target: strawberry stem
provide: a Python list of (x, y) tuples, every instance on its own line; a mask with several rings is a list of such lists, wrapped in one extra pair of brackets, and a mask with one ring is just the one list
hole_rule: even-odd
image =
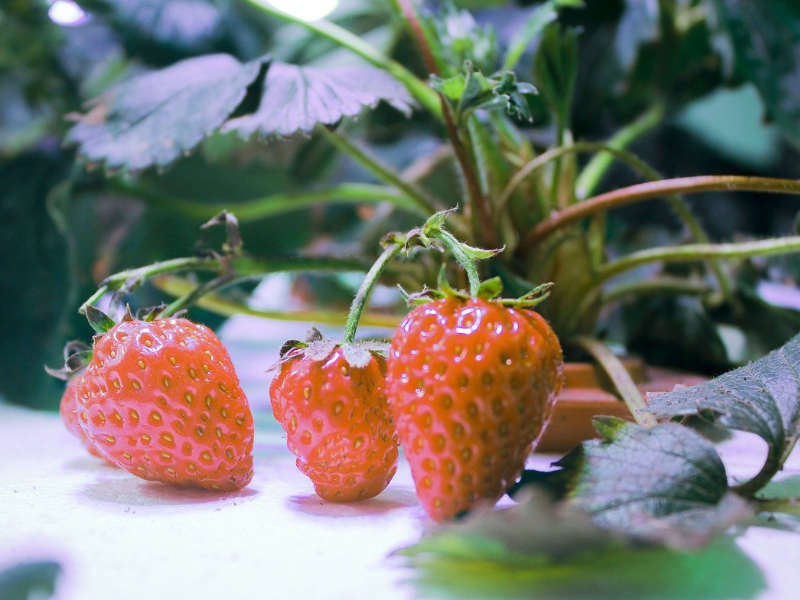
[(386, 264), (398, 254), (405, 244), (405, 238), (397, 236), (387, 243), (386, 247), (368, 271), (351, 305), (344, 331), (343, 342), (347, 344), (354, 342), (356, 332), (360, 318), (376, 283), (383, 272)]
[(469, 293), (472, 298), (477, 298), (480, 285), (480, 279), (475, 260), (471, 257), (465, 249), (464, 244), (447, 231), (440, 229), (431, 233), (431, 237), (442, 242), (465, 271), (467, 275), (469, 284)]

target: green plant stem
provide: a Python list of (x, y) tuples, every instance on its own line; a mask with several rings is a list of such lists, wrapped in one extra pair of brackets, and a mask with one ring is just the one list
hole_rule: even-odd
[(628, 270), (654, 262), (694, 262), (711, 258), (725, 259), (746, 258), (756, 256), (782, 254), (800, 252), (800, 236), (788, 236), (781, 238), (775, 238), (749, 242), (714, 244), (689, 244), (677, 246), (657, 247), (635, 252), (603, 266), (592, 281), (576, 292), (575, 297), (581, 299), (568, 321), (567, 330), (571, 330), (592, 304), (604, 282)]
[(633, 203), (654, 198), (676, 194), (712, 191), (756, 191), (773, 193), (800, 194), (800, 181), (785, 179), (728, 175), (702, 176), (668, 179), (629, 186), (598, 195), (554, 213), (536, 225), (525, 235), (520, 248), (529, 249), (541, 239), (554, 231), (594, 214)]
[[(621, 160), (644, 177), (655, 182), (663, 179), (662, 174), (633, 154), (618, 147), (627, 143), (626, 139), (617, 139), (616, 135), (611, 142), (617, 145), (612, 145), (589, 142), (579, 142), (569, 146), (554, 148), (534, 159), (522, 167), (509, 182), (501, 197), (501, 202), (505, 203), (518, 185), (528, 176), (548, 162), (567, 152), (598, 152), (593, 160), (600, 156), (605, 156), (610, 163), (612, 157)], [(693, 215), (687, 203), (678, 196), (672, 195), (667, 197), (673, 209), (681, 219), (697, 243), (709, 243), (709, 237), (700, 223)], [(604, 240), (595, 238), (605, 235), (605, 212), (597, 214), (590, 230), (596, 260), (595, 265), (600, 266), (599, 256), (602, 252)], [(732, 292), (732, 285), (728, 276), (716, 261), (709, 261), (709, 265), (719, 284), (722, 297), (727, 298)], [(645, 126), (652, 124), (652, 120), (658, 115), (658, 110), (653, 114), (647, 114), (641, 118), (637, 127), (632, 126), (617, 135), (623, 138), (640, 134)], [(586, 182), (587, 189), (593, 189), (595, 184)], [(603, 164), (598, 164), (595, 171), (600, 169)], [(584, 196), (579, 195), (579, 200)]]
[(380, 179), (404, 193), (413, 201), (419, 214), (428, 216), (436, 212), (433, 201), (416, 185), (404, 180), (389, 167), (385, 165), (348, 140), (343, 136), (320, 125), (316, 130), (338, 149), (352, 158)]
[(571, 145), (555, 147), (546, 151), (527, 162), (512, 176), (497, 201), (498, 211), (504, 210), (511, 197), (521, 183), (535, 172), (554, 160), (568, 153), (605, 152), (625, 162), (635, 170), (646, 176), (650, 170), (649, 166), (634, 155), (626, 151), (610, 147), (605, 144), (596, 142), (577, 142)]
[[(498, 212), (502, 211), (516, 188), (526, 178), (549, 162), (569, 152), (597, 152), (620, 159), (642, 175), (652, 181), (658, 181), (663, 180), (661, 174), (630, 152), (604, 144), (592, 142), (578, 142), (572, 145), (554, 148), (538, 156), (527, 163), (512, 177), (500, 197)], [(677, 196), (672, 195), (667, 198), (672, 207), (684, 223), (696, 241), (702, 243), (709, 243), (709, 238), (699, 221), (695, 218), (686, 202)], [(715, 261), (710, 261), (711, 269), (718, 281), (723, 297), (728, 297), (731, 292), (732, 286), (727, 275)], [(604, 235), (605, 231), (604, 223), (595, 223), (593, 235)], [(599, 252), (603, 244), (597, 243)], [(599, 266), (599, 260), (595, 262)]]
[(472, 212), (474, 236), (480, 243), (485, 243), (492, 246), (496, 245), (496, 237), (490, 212), (485, 198), (481, 191), (477, 174), (474, 166), (461, 140), (453, 118), (452, 112), (447, 100), (441, 95), (442, 108), (447, 132), (452, 144), (455, 155), (466, 184), (469, 201)]
[(212, 257), (187, 257), (172, 259), (118, 272), (104, 279), (97, 290), (81, 305), (79, 312), (84, 313), (86, 305), (92, 305), (107, 293), (125, 287), (131, 289), (149, 278), (169, 273), (176, 273), (189, 270), (195, 271), (218, 272), (222, 275), (231, 272), (236, 280), (257, 278), (272, 273), (292, 271), (367, 271), (368, 265), (360, 259), (345, 259), (322, 257), (302, 257), (278, 259), (255, 259), (248, 256), (218, 258)]
[(462, 243), (449, 232), (441, 229), (437, 229), (431, 232), (426, 232), (429, 236), (438, 240), (450, 251), (453, 256), (466, 272), (468, 278), (470, 297), (477, 298), (480, 285), (480, 279), (475, 260), (468, 255), (464, 248)]
[(777, 446), (771, 446), (768, 453), (765, 463), (759, 472), (751, 479), (739, 485), (733, 486), (733, 491), (745, 497), (751, 497), (758, 491), (770, 482), (773, 477), (782, 468), (781, 455), (781, 449)]
[(383, 272), (385, 267), (400, 251), (403, 247), (402, 241), (398, 240), (389, 243), (370, 268), (360, 286), (353, 300), (344, 329), (343, 343), (351, 343), (355, 340), (355, 336), (359, 321), (373, 289), (380, 276)]
[[(605, 149), (622, 150), (634, 141), (655, 127), (662, 121), (664, 114), (664, 105), (658, 102), (632, 122), (624, 127), (611, 137), (605, 144)], [(613, 162), (613, 152), (599, 152), (586, 165), (578, 176), (575, 183), (576, 195), (579, 202), (583, 200), (592, 194)]]
[(713, 288), (704, 282), (688, 280), (684, 278), (668, 276), (662, 276), (646, 280), (623, 284), (617, 286), (603, 294), (600, 300), (602, 304), (610, 304), (618, 301), (628, 296), (635, 296), (651, 294), (700, 295), (706, 295), (713, 292)]
[(288, 14), (272, 6), (264, 0), (242, 0), (259, 10), (284, 21), (296, 24), (315, 34), (327, 39), (351, 51), (373, 65), (387, 72), (403, 84), (417, 101), (437, 118), (441, 118), (440, 105), (436, 93), (424, 82), (418, 78), (401, 64), (391, 59), (349, 31), (329, 21), (324, 20), (310, 21)]
[(396, 12), (403, 16), (420, 50), (426, 69), (432, 74), (440, 74), (439, 66), (431, 49), (430, 43), (420, 22), (412, 3), (408, 0), (390, 0)]
[(633, 380), (621, 361), (605, 344), (595, 338), (584, 336), (577, 336), (571, 340), (594, 357), (609, 377), (634, 418), (639, 425), (650, 428), (657, 424), (657, 420), (647, 409), (647, 405)]
[[(487, 201), (482, 192), (476, 170), (462, 141), (449, 102), (443, 95), (439, 94), (441, 114), (455, 155), (465, 182), (472, 212), (474, 236), (478, 241), (492, 246), (496, 245), (496, 234), (494, 230)], [(407, 0), (392, 0), (396, 11), (403, 15), (421, 53), (426, 67), (431, 74), (440, 75), (440, 71), (421, 23), (411, 2)]]
[[(653, 181), (662, 180), (661, 174), (630, 152), (595, 142), (578, 142), (570, 146), (564, 146), (551, 149), (528, 162), (512, 177), (500, 197), (498, 213), (502, 211), (515, 190), (522, 181), (551, 161), (569, 152), (594, 152), (603, 153), (618, 158), (645, 177)], [(673, 208), (697, 242), (707, 243), (709, 239), (704, 229), (694, 216), (686, 202), (677, 196), (669, 196), (668, 200)], [(732, 286), (728, 276), (716, 261), (710, 261), (710, 267), (718, 281), (722, 296), (727, 297), (731, 294)], [(590, 237), (605, 235), (604, 220), (593, 222)], [(599, 241), (595, 241), (596, 253), (601, 253), (603, 244)], [(595, 265), (600, 266), (600, 260), (595, 260)], [(604, 216), (601, 212), (596, 218)]]
[(216, 215), (224, 209), (235, 213), (240, 223), (256, 221), (279, 214), (283, 214), (326, 203), (368, 203), (389, 202), (398, 208), (426, 218), (430, 213), (421, 206), (418, 200), (409, 196), (403, 192), (399, 193), (390, 187), (364, 183), (346, 183), (323, 189), (294, 193), (281, 193), (241, 202), (215, 203), (203, 203), (187, 201), (166, 196), (132, 181), (116, 180), (113, 185), (115, 189), (134, 196), (161, 208), (166, 208), (182, 215), (206, 219)]
[(781, 238), (772, 238), (761, 240), (745, 242), (713, 244), (688, 244), (676, 246), (657, 247), (634, 252), (619, 259), (604, 265), (598, 273), (594, 283), (603, 282), (625, 271), (653, 262), (693, 262), (709, 258), (733, 259), (766, 255), (785, 254), (800, 251), (800, 236), (786, 236)]
[[(287, 321), (298, 321), (341, 326), (345, 324), (348, 316), (345, 312), (329, 311), (270, 311), (254, 309), (242, 304), (221, 297), (212, 293), (199, 298), (195, 305), (218, 315), (228, 317), (241, 314), (274, 320)], [(174, 296), (184, 296), (196, 288), (195, 284), (180, 277), (169, 275), (162, 275), (153, 279), (153, 285), (164, 293)], [(400, 322), (402, 317), (377, 313), (364, 313), (361, 318), (361, 324), (374, 327), (395, 328)]]
[(232, 274), (225, 274), (200, 285), (175, 300), (158, 313), (158, 318), (167, 318), (194, 304), (203, 296), (214, 291), (218, 291), (229, 285), (233, 284), (236, 280)]

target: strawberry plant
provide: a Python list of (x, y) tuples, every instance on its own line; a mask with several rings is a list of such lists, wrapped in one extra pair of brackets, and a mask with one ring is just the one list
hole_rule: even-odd
[[(785, 1), (741, 11), (735, 2), (659, 2), (656, 10), (629, 2), (617, 26), (636, 32), (633, 45), (617, 49), (627, 73), (616, 80), (618, 111), (627, 121), (600, 142), (576, 121), (590, 118), (595, 97), (581, 86), (580, 15), (599, 11), (576, 0), (549, 0), (524, 13), (524, 23), (502, 42), (467, 11), (446, 3), (429, 10), (410, 0), (387, 1), (395, 40), (405, 41), (385, 52), (359, 31), (325, 20), (306, 22), (258, 0), (243, 0), (255, 22), (289, 23), (326, 49), (320, 60), (312, 43), (258, 52), (176, 50), (174, 59), (106, 86), (74, 120), (63, 139), (76, 150), (78, 164), (52, 192), (47, 206), (65, 232), (73, 197), (90, 188), (134, 198), (184, 223), (231, 209), (252, 233), (245, 253), (234, 220), (224, 214), (214, 221), (229, 230), (223, 250), (164, 260), (162, 252), (142, 243), (136, 267), (98, 277), (101, 285), (81, 307), (92, 318), (95, 304), (148, 282), (177, 299), (147, 319), (113, 327), (191, 328), (173, 315), (192, 304), (222, 315), (257, 314), (231, 292), (275, 272), (368, 272), (351, 310), (260, 313), (272, 318), (346, 324), (344, 340), (290, 344), (271, 391), (274, 414), (287, 431), (289, 448), (322, 497), (342, 501), (372, 497), (390, 484), (397, 456), (391, 420), (411, 465), (419, 497), (434, 520), (449, 520), (508, 491), (521, 502), (510, 510), (470, 516), (464, 524), (442, 528), (405, 553), (420, 565), (487, 559), (513, 565), (554, 564), (590, 549), (625, 551), (642, 544), (691, 549), (761, 510), (788, 510), (779, 500), (760, 497), (798, 440), (797, 310), (768, 303), (755, 291), (768, 268), (763, 257), (792, 256), (800, 250), (797, 229), (761, 239), (740, 239), (730, 227), (710, 235), (711, 220), (698, 218), (686, 196), (718, 192), (800, 193), (797, 179), (733, 174), (668, 177), (629, 149), (685, 104), (716, 89), (727, 75), (714, 35), (732, 43), (731, 82), (749, 81), (788, 140), (798, 142), (796, 72), (773, 57), (795, 55), (798, 13)], [(137, 434), (183, 444), (213, 462), (200, 480), (183, 472), (197, 462), (161, 463), (158, 455), (119, 447), (106, 413), (122, 416), (131, 406), (112, 397), (116, 379), (106, 381), (104, 344), (97, 340), (93, 361), (75, 385), (90, 409), (80, 429), (101, 456), (153, 479), (232, 489), (248, 483), (248, 431), (235, 438), (245, 447), (198, 446), (161, 428)], [(615, 352), (611, 308), (641, 296), (653, 301), (638, 328), (668, 332), (662, 356), (675, 355), (682, 341), (707, 357), (723, 346), (721, 331), (743, 335), (745, 350), (707, 361), (715, 372), (787, 342), (780, 350), (739, 371), (646, 402)], [(600, 364), (637, 422), (597, 418), (598, 440), (584, 442), (546, 473), (520, 472), (546, 421), (560, 383), (561, 346), (567, 359), (591, 358)], [(432, 287), (431, 302), (408, 313), (395, 334), (386, 366), (373, 346), (355, 344), (355, 331), (374, 283), (403, 284), (413, 305)], [(770, 447), (762, 470), (747, 482), (732, 482), (713, 444), (677, 418), (712, 419), (718, 427), (757, 433)], [(616, 210), (660, 198), (681, 225), (681, 237), (655, 242), (617, 235)], [(463, 269), (455, 269), (445, 255), (418, 254), (416, 262), (395, 260), (410, 239), (446, 247)], [(375, 239), (426, 220), (420, 232), (387, 248), (370, 268)], [(358, 204), (363, 223), (342, 235), (333, 205)], [(395, 161), (373, 141), (383, 135), (413, 147), (411, 160)], [(215, 384), (238, 417), (248, 412), (233, 378)], [(607, 186), (617, 162), (641, 180), (630, 185)], [(159, 359), (159, 372), (138, 385), (169, 387), (170, 368)], [(326, 217), (316, 232), (311, 219), (281, 220), (303, 208)], [(402, 317), (363, 312), (363, 322), (395, 326)], [(785, 22), (788, 34), (770, 36), (768, 44), (753, 44), (754, 36)], [(225, 356), (204, 329), (192, 329), (214, 356)], [(178, 419), (181, 428), (204, 427), (202, 412)], [(336, 156), (363, 170), (369, 177), (331, 167)], [(193, 174), (178, 185), (169, 176), (183, 169)], [(313, 251), (288, 256), (277, 251), (305, 246)], [(797, 266), (788, 262), (779, 271), (789, 280)], [(540, 316), (528, 310), (546, 295)], [(103, 171), (104, 178), (86, 175), (82, 167)], [(162, 408), (181, 415), (170, 397)], [(517, 300), (497, 300), (501, 287)], [(330, 185), (306, 185), (318, 176)], [(546, 548), (538, 538), (562, 541)], [(586, 78), (608, 76), (601, 68)]]
[[(338, 25), (324, 21), (306, 22), (262, 3), (252, 3), (262, 14), (295, 24), (369, 62), (368, 66), (297, 66), (266, 56), (243, 62), (225, 54), (200, 55), (127, 80), (98, 97), (67, 134), (87, 164), (104, 167), (118, 190), (162, 202), (152, 183), (131, 173), (150, 167), (163, 168), (221, 135), (253, 141), (305, 133), (325, 142), (367, 170), (385, 185), (345, 181), (332, 188), (294, 194), (277, 194), (249, 203), (227, 204), (245, 221), (260, 220), (300, 207), (333, 202), (381, 202), (398, 212), (424, 217), (455, 204), (461, 208), (449, 216), (450, 227), (469, 244), (506, 249), (481, 266), (483, 275), (498, 276), (508, 291), (523, 293), (542, 281), (556, 283), (541, 311), (563, 343), (568, 358), (591, 355), (603, 365), (630, 406), (641, 406), (642, 400), (617, 360), (595, 337), (602, 324), (598, 320), (607, 307), (641, 294), (699, 298), (705, 310), (746, 328), (746, 301), (735, 277), (743, 259), (795, 253), (800, 247), (797, 235), (714, 244), (683, 196), (717, 190), (796, 194), (800, 188), (794, 180), (740, 175), (700, 175), (668, 179), (625, 148), (661, 121), (666, 105), (660, 100), (605, 142), (574, 140), (571, 121), (577, 73), (577, 32), (559, 23), (559, 11), (579, 11), (578, 2), (552, 1), (535, 8), (503, 55), (492, 30), (479, 26), (468, 12), (447, 6), (439, 13), (419, 12), (412, 1), (390, 3), (406, 34), (414, 41), (424, 74), (423, 78)], [(396, 171), (351, 138), (348, 118), (382, 102), (405, 114), (422, 113), (430, 127), (444, 135), (445, 145), (414, 162), (412, 177)], [(608, 248), (608, 213), (615, 209), (663, 196), (684, 226), (688, 240), (683, 244), (651, 246), (623, 254)], [(596, 190), (615, 159), (633, 170), (644, 182), (597, 194)], [(555, 145), (542, 151), (525, 133), (525, 125), (543, 113), (551, 119), (555, 133)], [(402, 273), (402, 283), (410, 289), (433, 283), (437, 265), (425, 264)], [(691, 265), (680, 273), (672, 269), (640, 281), (629, 277), (637, 269), (650, 265)], [(192, 205), (163, 199), (174, 211), (198, 216), (222, 206)], [(533, 39), (539, 40), (528, 75), (514, 70)], [(456, 169), (457, 177), (438, 191), (425, 177), (441, 177), (442, 165)], [(347, 263), (329, 256), (309, 261), (313, 269), (324, 261), (327, 269), (347, 268)], [(186, 289), (185, 280), (162, 278), (161, 285), (174, 291)], [(191, 268), (193, 261), (175, 263), (163, 271)], [(232, 268), (233, 277), (249, 277), (249, 265), (242, 271)], [(588, 153), (592, 158), (581, 166), (576, 156)], [(388, 270), (384, 280), (392, 284), (399, 277)], [(379, 220), (369, 235), (381, 233)]]

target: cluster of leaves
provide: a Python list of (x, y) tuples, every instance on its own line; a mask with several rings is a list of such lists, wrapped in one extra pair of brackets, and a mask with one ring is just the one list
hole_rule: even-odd
[(290, 65), (263, 58), (242, 64), (230, 55), (214, 54), (184, 60), (164, 69), (136, 77), (115, 87), (99, 99), (70, 132), (67, 140), (79, 144), (83, 155), (90, 161), (104, 163), (108, 169), (138, 170), (152, 166), (165, 167), (216, 132), (235, 132), (244, 138), (282, 136), (311, 131), (318, 125), (331, 125), (383, 100), (403, 111), (409, 111), (412, 100), (403, 86), (382, 71), (371, 67), (334, 67), (328, 69)]
[[(559, 282), (543, 310), (558, 328), (575, 328), (562, 313), (590, 282), (605, 256), (606, 241), (618, 245), (613, 233), (605, 239), (604, 221), (558, 233), (533, 252), (517, 251), (521, 234), (564, 204), (576, 202), (607, 173), (615, 185), (621, 178), (601, 160), (579, 173), (580, 163), (570, 154), (542, 166), (506, 197), (504, 191), (519, 167), (536, 159), (544, 145), (568, 146), (574, 139), (607, 137), (642, 111), (665, 106), (669, 116), (725, 83), (752, 82), (771, 117), (792, 140), (791, 120), (799, 104), (795, 66), (788, 58), (797, 38), (798, 18), (789, 0), (743, 8), (733, 1), (666, 2), (550, 0), (525, 8), (498, 1), (441, 3), (441, 11), (421, 14), (419, 24), (436, 68), (419, 65), (418, 41), (402, 33), (387, 9), (402, 3), (349, 2), (329, 21), (278, 28), (279, 11), (249, 3), (221, 3), (210, 0), (78, 0), (91, 17), (80, 27), (56, 27), (39, 0), (15, 0), (0, 10), (5, 34), (0, 42), (0, 97), (12, 99), (0, 105), (0, 154), (33, 161), (63, 138), (77, 146), (77, 164), (104, 165), (104, 174), (126, 173), (106, 179), (68, 168), (75, 157), (70, 150), (53, 154), (70, 175), (65, 190), (62, 249), (70, 247), (70, 298), (112, 270), (173, 255), (190, 245), (195, 225), (219, 211), (222, 199), (241, 216), (253, 252), (260, 256), (288, 253), (315, 240), (336, 254), (361, 252), (386, 230), (407, 229), (409, 216), (464, 203), (466, 196), (452, 153), (440, 153), (439, 98), (427, 85), (431, 69), (439, 75), (431, 82), (452, 108), (477, 195), (486, 199), (507, 252), (488, 267), (508, 288), (531, 287), (523, 280)], [(705, 344), (715, 358), (702, 366), (716, 371), (735, 360), (719, 336), (719, 322), (736, 325), (747, 337), (748, 356), (786, 340), (797, 311), (782, 311), (780, 332), (762, 341), (763, 327), (744, 328), (753, 306), (765, 320), (778, 313), (742, 286), (722, 307), (692, 300)], [(669, 161), (676, 171), (696, 171), (688, 154), (650, 150), (650, 158)], [(628, 323), (620, 337), (649, 354), (648, 330)], [(433, 283), (438, 265), (422, 265), (410, 284)], [(78, 113), (87, 98), (96, 98), (67, 133), (63, 113)], [(598, 305), (587, 310), (577, 329), (587, 331), (597, 324)], [(337, 161), (337, 148), (365, 168), (367, 176)], [(458, 224), (480, 244), (480, 218)], [(349, 142), (344, 134), (359, 133), (372, 144), (369, 152)], [(55, 294), (45, 299), (53, 326), (61, 308)], [(631, 143), (624, 130), (608, 142), (619, 148)], [(658, 346), (667, 361), (682, 354), (662, 343)], [(9, 203), (20, 202), (25, 193), (6, 187)], [(359, 219), (354, 209), (340, 203), (380, 204), (363, 208)], [(328, 279), (318, 289), (340, 289), (340, 279)], [(21, 308), (17, 321), (36, 320), (30, 309)], [(45, 215), (44, 195), (38, 194), (35, 214)], [(365, 108), (377, 108), (366, 120), (352, 121)], [(768, 44), (752, 44), (755, 35), (766, 36)], [(404, 122), (413, 105), (424, 108)], [(661, 314), (647, 305), (638, 314)], [(353, 61), (352, 51), (373, 65)], [(713, 162), (708, 170), (728, 170)]]
[[(778, 472), (800, 436), (800, 334), (785, 345), (752, 364), (701, 384), (651, 396), (649, 410), (660, 417), (701, 416), (725, 428), (755, 433), (767, 442), (769, 450), (764, 468), (749, 482), (731, 484), (725, 466), (712, 443), (690, 427), (667, 421), (650, 428), (603, 416), (594, 421), (601, 439), (585, 442), (553, 465), (558, 469), (546, 472), (527, 471), (510, 492), (519, 503), (512, 508), (477, 512), (461, 522), (429, 532), (418, 544), (399, 552), (420, 569), (422, 580), (443, 582), (445, 573), (463, 575), (483, 563), (485, 572), (499, 575), (512, 569), (529, 575), (522, 578), (529, 593), (542, 585), (565, 586), (564, 580), (552, 578), (556, 572), (580, 573), (581, 580), (594, 574), (592, 565), (616, 564), (623, 555), (630, 570), (638, 570), (653, 556), (666, 556), (661, 548), (697, 551), (735, 524), (746, 523), (759, 511), (797, 513), (798, 498), (770, 499), (770, 488), (755, 496)], [(630, 550), (645, 547), (651, 551), (634, 555)]]

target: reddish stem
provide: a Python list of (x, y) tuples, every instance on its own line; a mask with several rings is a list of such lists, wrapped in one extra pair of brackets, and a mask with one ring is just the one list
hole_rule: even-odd
[(800, 194), (800, 182), (794, 180), (760, 177), (725, 175), (718, 176), (700, 176), (668, 179), (629, 186), (598, 195), (554, 213), (540, 222), (526, 234), (520, 246), (520, 250), (527, 250), (547, 235), (562, 227), (597, 213), (636, 202), (662, 196), (720, 190), (751, 191), (758, 191), (775, 193)]

